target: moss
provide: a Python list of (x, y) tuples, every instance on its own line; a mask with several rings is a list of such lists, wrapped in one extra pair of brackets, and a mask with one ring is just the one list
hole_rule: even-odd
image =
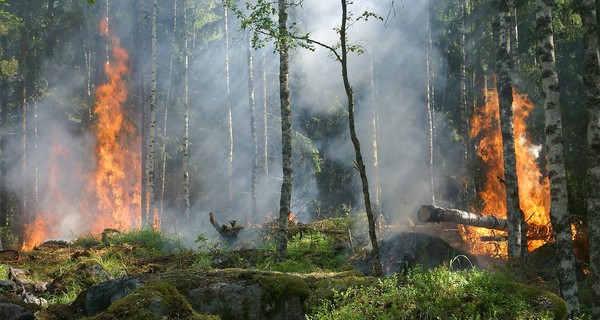
[(260, 285), (263, 293), (261, 299), (263, 310), (269, 312), (279, 302), (284, 301), (291, 297), (299, 297), (303, 303), (309, 296), (309, 291), (307, 283), (302, 279), (298, 277), (285, 274), (273, 273), (264, 273), (262, 274), (257, 274), (253, 276), (253, 281)]
[(567, 305), (565, 301), (555, 294), (549, 291), (526, 285), (518, 283), (515, 283), (516, 289), (520, 291), (525, 298), (525, 300), (529, 302), (534, 311), (541, 313), (542, 312), (551, 312), (554, 319), (567, 319)]
[(338, 292), (345, 291), (352, 287), (361, 287), (373, 285), (377, 283), (377, 278), (366, 276), (359, 271), (353, 270), (339, 273), (332, 273), (312, 274), (307, 276), (305, 280), (308, 284), (310, 292), (310, 295), (305, 302), (308, 313), (326, 300), (330, 300), (333, 301), (334, 296), (334, 292)]
[(134, 290), (128, 295), (112, 304), (107, 310), (96, 316), (87, 319), (92, 320), (115, 319), (147, 320), (158, 319), (183, 319), (198, 320), (219, 319), (219, 316), (209, 315), (202, 315), (195, 312), (187, 301), (177, 290), (174, 286), (164, 281), (152, 281)]

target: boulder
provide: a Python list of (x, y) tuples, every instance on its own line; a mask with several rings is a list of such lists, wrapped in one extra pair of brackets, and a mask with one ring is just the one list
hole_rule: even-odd
[[(392, 275), (414, 267), (418, 264), (426, 270), (445, 265), (452, 269), (468, 269), (479, 266), (477, 259), (474, 255), (459, 249), (455, 248), (440, 238), (422, 233), (414, 232), (402, 232), (386, 238), (379, 242), (380, 258), (385, 275)], [(372, 274), (373, 259), (370, 252), (365, 250), (355, 252), (355, 254), (348, 260), (352, 267), (366, 274)]]
[(197, 269), (189, 269), (162, 273), (152, 273), (115, 279), (96, 285), (81, 293), (71, 307), (71, 315), (63, 319), (75, 319), (79, 316), (94, 316), (94, 319), (111, 319), (136, 317), (141, 318), (173, 318), (176, 312), (185, 313), (185, 319), (211, 318), (211, 315), (224, 319), (305, 319), (304, 302), (308, 296), (308, 285), (303, 279), (282, 273), (233, 269), (204, 271)]
[(0, 319), (7, 320), (35, 320), (34, 312), (19, 305), (11, 303), (4, 302), (0, 302)]

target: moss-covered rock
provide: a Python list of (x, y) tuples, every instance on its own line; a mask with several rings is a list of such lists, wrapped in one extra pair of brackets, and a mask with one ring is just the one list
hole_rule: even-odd
[(141, 320), (178, 319), (201, 320), (219, 319), (219, 316), (209, 315), (201, 315), (195, 312), (189, 303), (177, 290), (174, 286), (164, 281), (152, 281), (141, 286), (132, 291), (129, 295), (115, 302), (107, 309), (103, 312), (93, 317), (88, 320), (121, 319)]

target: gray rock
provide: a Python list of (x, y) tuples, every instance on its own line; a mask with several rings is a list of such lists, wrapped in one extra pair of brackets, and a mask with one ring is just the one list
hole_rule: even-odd
[(7, 320), (31, 320), (35, 319), (34, 312), (23, 307), (18, 305), (6, 302), (0, 302), (0, 319)]
[(83, 293), (81, 294), (85, 294), (84, 305), (84, 311), (87, 316), (93, 316), (98, 314), (105, 310), (114, 302), (126, 296), (137, 287), (141, 286), (140, 280), (131, 276), (125, 277), (107, 281), (97, 285), (93, 286)]
[(18, 289), (17, 285), (14, 281), (6, 279), (2, 279), (4, 280), (0, 280), (0, 290), (2, 290), (10, 292), (16, 292)]

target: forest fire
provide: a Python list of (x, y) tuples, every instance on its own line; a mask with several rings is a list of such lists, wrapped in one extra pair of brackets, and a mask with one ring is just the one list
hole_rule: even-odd
[[(543, 176), (538, 166), (539, 148), (533, 144), (526, 131), (527, 127), (526, 121), (535, 107), (525, 94), (521, 94), (513, 88), (513, 111), (516, 157), (520, 204), (531, 232), (537, 233), (536, 239), (529, 240), (528, 247), (530, 251), (542, 245), (550, 239), (550, 220), (549, 216), (550, 200), (550, 194), (548, 178)], [(478, 106), (472, 119), (471, 136), (480, 138), (477, 150), (485, 165), (486, 173), (484, 189), (479, 193), (479, 197), (483, 204), (481, 214), (493, 216), (500, 218), (506, 218), (505, 188), (501, 180), (504, 174), (502, 139), (499, 118), (499, 111), (498, 94), (494, 88), (486, 91), (486, 105)], [(507, 242), (487, 242), (481, 241), (482, 237), (493, 238), (499, 235), (499, 231), (465, 226), (460, 226), (462, 236), (470, 245), (470, 250), (474, 253), (505, 257), (507, 253)]]
[(98, 233), (107, 227), (125, 229), (140, 225), (141, 213), (140, 209), (141, 205), (140, 189), (141, 185), (141, 160), (140, 139), (132, 122), (128, 119), (124, 104), (127, 97), (127, 86), (124, 79), (129, 73), (127, 66), (128, 54), (119, 44), (119, 39), (109, 32), (106, 19), (101, 19), (100, 29), (103, 34), (109, 38), (113, 47), (112, 54), (114, 61), (107, 61), (104, 68), (107, 82), (96, 89), (96, 105), (94, 112), (97, 120), (93, 130), (98, 140), (96, 150), (97, 162), (97, 168), (93, 175), (93, 187), (91, 191), (97, 195), (97, 214), (91, 218), (91, 232)]
[[(105, 63), (104, 68), (106, 79), (105, 83), (97, 87), (95, 94), (96, 104), (94, 111), (95, 121), (92, 130), (96, 138), (95, 159), (95, 167), (88, 173), (65, 172), (60, 166), (67, 149), (61, 145), (59, 139), (54, 140), (53, 155), (49, 160), (50, 166), (50, 174), (46, 193), (51, 191), (54, 205), (37, 212), (33, 221), (25, 227), (25, 238), (22, 248), (28, 250), (51, 237), (60, 236), (59, 220), (62, 214), (59, 208), (76, 206), (77, 210), (77, 222), (87, 229), (76, 231), (97, 234), (106, 228), (115, 228), (125, 230), (141, 226), (141, 139), (124, 106), (128, 94), (126, 80), (129, 73), (127, 65), (129, 59), (128, 54), (119, 44), (119, 39), (108, 29), (108, 19), (102, 18), (99, 27), (103, 36), (107, 37), (112, 47), (112, 60)], [(69, 179), (69, 174), (79, 174), (82, 186), (79, 197), (72, 195), (66, 197), (61, 192), (60, 183)], [(68, 201), (79, 201), (75, 204), (63, 205)]]

